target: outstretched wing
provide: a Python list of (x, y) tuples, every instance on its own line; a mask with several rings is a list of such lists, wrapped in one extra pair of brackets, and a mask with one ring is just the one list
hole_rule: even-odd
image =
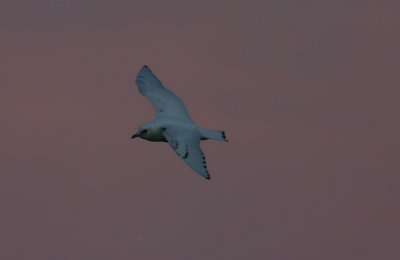
[(199, 146), (201, 137), (198, 132), (184, 129), (168, 128), (162, 133), (167, 140), (172, 149), (183, 159), (186, 164), (190, 166), (193, 170), (207, 179), (210, 179), (210, 175), (207, 170), (205, 158), (203, 153)]
[(145, 65), (138, 73), (136, 80), (137, 85), (140, 93), (146, 97), (151, 101), (155, 108), (156, 112), (156, 117), (177, 117), (184, 121), (186, 119), (191, 121), (190, 117), (182, 101), (173, 93), (169, 90), (164, 87), (161, 82), (152, 72), (149, 67)]

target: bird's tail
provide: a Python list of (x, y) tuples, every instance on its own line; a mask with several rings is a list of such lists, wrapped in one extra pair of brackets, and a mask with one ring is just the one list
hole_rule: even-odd
[(221, 130), (213, 130), (201, 129), (201, 135), (203, 140), (211, 139), (214, 140), (223, 141), (227, 142), (228, 140), (226, 139), (225, 132)]

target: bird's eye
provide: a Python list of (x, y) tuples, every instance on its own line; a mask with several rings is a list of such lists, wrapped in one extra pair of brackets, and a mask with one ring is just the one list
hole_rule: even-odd
[(142, 134), (146, 134), (147, 133), (147, 129), (141, 131)]

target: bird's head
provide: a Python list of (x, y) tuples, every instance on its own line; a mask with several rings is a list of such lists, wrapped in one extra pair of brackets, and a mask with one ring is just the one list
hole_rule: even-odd
[(151, 127), (145, 124), (146, 125), (141, 125), (138, 129), (136, 133), (131, 137), (132, 139), (138, 137), (145, 139), (150, 135), (151, 131)]
[(164, 141), (165, 138), (164, 137), (162, 134), (163, 130), (165, 130), (165, 128), (162, 128), (152, 122), (148, 122), (150, 123), (146, 123), (140, 126), (135, 134), (131, 137), (132, 139), (138, 137), (151, 141)]

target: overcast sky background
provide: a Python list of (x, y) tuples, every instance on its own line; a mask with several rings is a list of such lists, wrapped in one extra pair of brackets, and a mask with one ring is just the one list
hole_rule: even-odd
[[(127, 1), (48, 1), (6, 1), (0, 1), (0, 135), (0, 259), (171, 259), (397, 259), (400, 255), (399, 163), (400, 5), (398, 1)], [(202, 127), (225, 130), (230, 143), (210, 141), (202, 143), (212, 178), (207, 181), (187, 167), (167, 144), (129, 139), (139, 125), (154, 118), (154, 112), (150, 102), (140, 95), (134, 83), (137, 72), (144, 64), (148, 65), (164, 84), (183, 100), (194, 120)]]

